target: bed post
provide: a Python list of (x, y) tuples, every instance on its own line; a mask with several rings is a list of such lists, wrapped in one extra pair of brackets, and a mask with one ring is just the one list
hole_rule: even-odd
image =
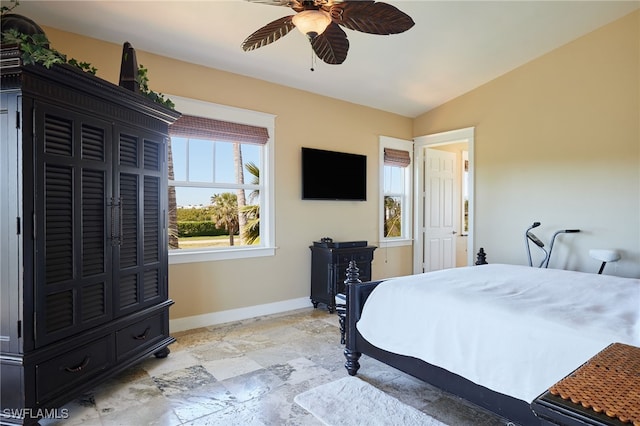
[(484, 250), (485, 249), (481, 247), (479, 250), (479, 252), (477, 254), (477, 260), (475, 263), (475, 265), (485, 265), (489, 263), (486, 260), (486, 254)]
[(346, 322), (347, 326), (346, 331), (346, 344), (344, 354), (346, 359), (345, 366), (350, 376), (354, 376), (360, 367), (359, 360), (361, 353), (357, 351), (356, 344), (356, 323), (359, 318), (359, 313), (358, 299), (356, 296), (357, 284), (361, 283), (359, 276), (359, 269), (356, 265), (356, 261), (351, 260), (346, 271), (347, 279), (345, 280), (346, 294)]

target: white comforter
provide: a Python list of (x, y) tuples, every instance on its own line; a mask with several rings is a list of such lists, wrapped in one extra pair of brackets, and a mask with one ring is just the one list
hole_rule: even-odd
[(376, 346), (391, 352), (415, 357), (451, 371), (489, 389), (530, 402), (609, 344), (617, 342), (640, 346), (640, 280), (560, 270), (531, 268), (522, 266), (490, 264), (427, 273), (391, 279), (378, 285), (367, 300), (357, 327), (364, 338)]

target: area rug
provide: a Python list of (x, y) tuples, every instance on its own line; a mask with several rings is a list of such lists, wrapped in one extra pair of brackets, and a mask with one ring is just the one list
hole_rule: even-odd
[(330, 426), (355, 426), (359, 425), (368, 426), (388, 426), (392, 425), (413, 426), (446, 426), (445, 424), (410, 406), (405, 404), (357, 377), (348, 376), (339, 380), (322, 385), (297, 395), (293, 400), (299, 405), (311, 413), (324, 424)]

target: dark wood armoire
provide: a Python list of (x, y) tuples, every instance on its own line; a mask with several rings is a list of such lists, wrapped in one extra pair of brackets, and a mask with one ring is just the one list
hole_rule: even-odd
[(173, 339), (169, 334), (169, 307), (167, 273), (167, 157), (168, 127), (180, 114), (133, 92), (65, 64), (48, 68), (38, 65), (23, 66), (17, 48), (4, 46), (0, 52), (1, 95), (0, 118), (0, 242), (1, 326), (0, 331), (1, 423), (32, 423), (108, 378), (151, 355), (166, 357)]

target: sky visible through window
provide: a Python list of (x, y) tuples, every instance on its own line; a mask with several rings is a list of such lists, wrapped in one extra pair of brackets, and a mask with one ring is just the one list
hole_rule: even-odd
[(384, 194), (398, 194), (404, 192), (404, 169), (401, 167), (388, 166), (384, 166), (383, 170), (384, 174)]
[[(234, 168), (233, 143), (192, 139), (187, 142), (186, 138), (173, 137), (171, 141), (174, 167), (174, 178), (180, 189), (176, 192), (177, 206), (191, 206), (208, 205), (212, 196), (224, 192), (235, 192), (235, 190), (211, 188), (217, 184), (231, 184), (236, 183)], [(244, 144), (241, 147), (243, 164), (252, 163), (261, 168), (260, 158), (262, 149), (260, 145)], [(197, 188), (180, 186), (182, 182), (206, 185), (210, 188)], [(243, 167), (245, 184), (253, 182), (253, 176)]]

